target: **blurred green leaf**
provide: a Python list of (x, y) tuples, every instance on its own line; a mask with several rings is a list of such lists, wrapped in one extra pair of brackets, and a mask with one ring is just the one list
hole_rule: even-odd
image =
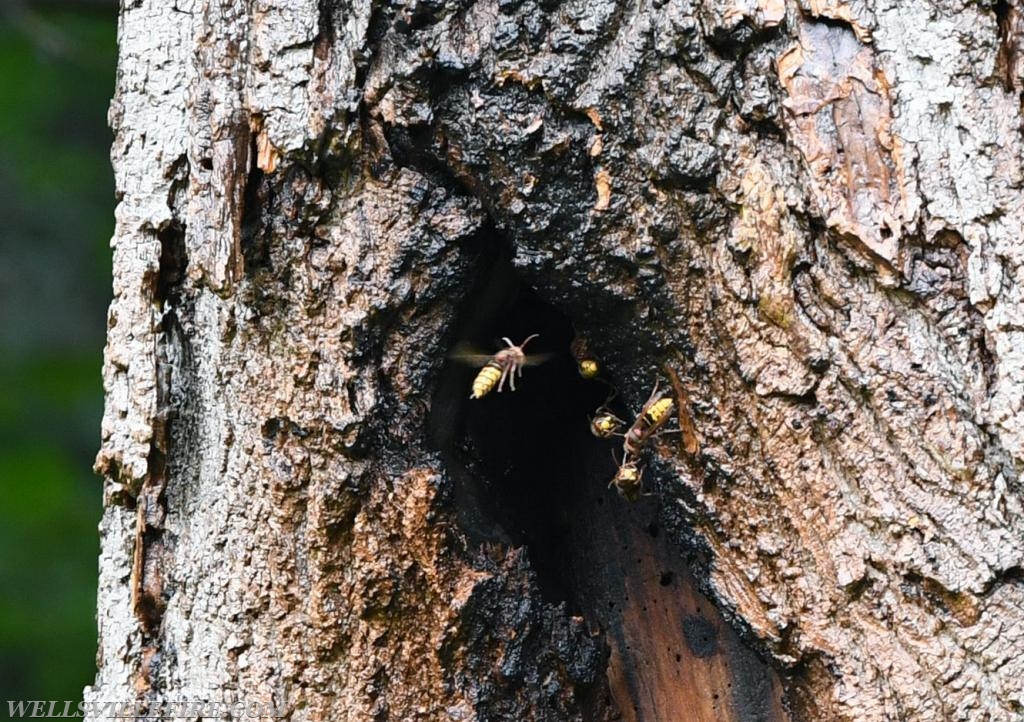
[(95, 614), (98, 543), (96, 525), (101, 509), (101, 488), (90, 467), (98, 444), (102, 394), (100, 370), (110, 279), (109, 239), (113, 228), (113, 185), (109, 162), (110, 131), (106, 128), (106, 111), (113, 88), (116, 53), (116, 3), (106, 12), (70, 8), (31, 15), (27, 24), (13, 6), (0, 7), (0, 95), (6, 108), (0, 119), (0, 335), (0, 491), (0, 699), (80, 699), (82, 687), (94, 678), (96, 641)]

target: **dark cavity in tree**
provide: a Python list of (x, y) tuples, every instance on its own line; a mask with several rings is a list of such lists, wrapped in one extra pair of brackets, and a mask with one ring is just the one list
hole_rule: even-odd
[[(773, 719), (769, 668), (746, 647), (699, 592), (676, 533), (658, 534), (664, 523), (658, 497), (652, 494), (633, 504), (624, 500), (608, 485), (617, 470), (611, 451), (621, 456), (621, 440), (598, 440), (589, 432), (589, 417), (607, 400), (615, 380), (589, 381), (580, 377), (569, 347), (574, 334), (573, 321), (518, 278), (500, 237), (482, 239), (492, 251), (481, 259), (474, 287), (464, 298), (462, 316), (450, 341), (453, 347), (468, 343), (489, 354), (503, 348), (502, 336), (517, 344), (532, 333), (541, 334), (527, 347), (527, 357), (550, 354), (546, 362), (525, 368), (515, 390), (493, 391), (481, 399), (468, 398), (478, 367), (451, 361), (442, 373), (432, 404), (430, 434), (454, 482), (454, 505), (458, 521), (473, 543), (496, 542), (523, 547), (547, 601), (566, 604), (569, 613), (583, 616), (591, 629), (601, 630), (612, 654), (607, 675), (619, 710), (638, 705), (638, 720), (661, 720), (665, 709), (687, 708), (698, 697), (710, 698), (711, 691), (686, 680), (707, 655), (706, 645), (695, 648), (683, 631), (695, 608), (709, 609), (715, 625), (704, 621), (731, 662), (729, 678), (747, 697), (734, 708), (738, 719)], [(612, 401), (613, 410), (624, 419), (636, 412), (617, 398)], [(644, 489), (655, 491), (654, 469), (647, 470)]]
[(492, 391), (481, 399), (469, 399), (470, 387), (480, 367), (450, 362), (435, 397), (431, 420), (434, 441), (449, 445), (443, 450), (456, 483), (456, 498), (460, 519), (469, 535), (525, 547), (546, 598), (554, 602), (567, 601), (573, 611), (580, 614), (584, 606), (575, 591), (573, 576), (577, 563), (572, 531), (584, 515), (580, 496), (602, 496), (616, 470), (607, 444), (592, 438), (589, 432), (589, 417), (608, 395), (610, 387), (603, 382), (583, 380), (568, 349), (574, 333), (571, 321), (517, 278), (507, 255), (501, 253), (482, 261), (476, 289), (466, 298), (464, 316), (456, 333), (455, 344), (466, 344), (487, 355), (505, 346), (502, 336), (519, 345), (529, 334), (540, 334), (527, 346), (527, 360), (547, 357), (541, 364), (527, 366), (516, 380), (516, 390)]

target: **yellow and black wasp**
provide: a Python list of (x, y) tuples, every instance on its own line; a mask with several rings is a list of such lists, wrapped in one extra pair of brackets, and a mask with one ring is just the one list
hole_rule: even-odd
[(615, 486), (620, 496), (631, 502), (637, 501), (642, 494), (642, 471), (636, 459), (630, 460), (626, 459), (619, 467), (609, 486)]
[[(618, 469), (610, 484), (615, 486), (620, 495), (628, 501), (636, 501), (642, 495), (642, 470), (639, 464), (640, 455), (651, 437), (655, 436), (671, 417), (676, 403), (656, 385), (651, 394), (632, 424), (623, 436), (623, 462), (617, 463)], [(612, 424), (620, 421), (603, 406), (591, 422), (591, 432), (604, 438), (617, 434), (618, 428), (611, 429)], [(606, 425), (610, 431), (603, 435), (598, 431), (604, 432)]]
[(622, 430), (626, 423), (614, 413), (610, 409), (609, 405), (616, 396), (616, 392), (613, 388), (611, 393), (601, 406), (595, 411), (593, 416), (590, 420), (590, 429), (593, 436), (603, 439), (607, 439), (616, 436), (622, 436)]
[(590, 422), (590, 428), (591, 432), (595, 437), (605, 439), (620, 435), (625, 422), (609, 410), (604, 405), (596, 411), (594, 416)]
[(595, 355), (590, 352), (589, 345), (586, 338), (577, 333), (572, 340), (570, 344), (570, 350), (577, 364), (578, 373), (585, 379), (590, 380), (595, 379), (601, 371), (601, 364)]
[(453, 354), (454, 358), (469, 363), (477, 364), (482, 363), (482, 367), (472, 382), (470, 399), (480, 399), (496, 388), (498, 392), (502, 391), (507, 379), (511, 391), (515, 391), (515, 378), (522, 375), (522, 366), (545, 361), (547, 355), (527, 359), (524, 349), (530, 341), (539, 336), (539, 334), (532, 334), (518, 345), (513, 344), (507, 336), (502, 339), (508, 346), (491, 356), (460, 352)]
[(655, 388), (633, 423), (625, 435), (623, 447), (625, 458), (638, 457), (649, 439), (669, 420), (675, 407), (674, 401), (667, 396), (667, 392), (660, 392), (657, 383)]

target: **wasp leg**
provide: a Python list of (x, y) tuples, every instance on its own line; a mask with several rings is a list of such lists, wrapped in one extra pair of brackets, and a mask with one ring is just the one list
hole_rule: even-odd
[(508, 375), (509, 367), (504, 367), (499, 381), (498, 390), (499, 394), (502, 391), (506, 380), (509, 374)]
[[(508, 375), (510, 386), (511, 391), (515, 391), (515, 386), (516, 370), (517, 366), (514, 365), (509, 367), (509, 373)], [(521, 374), (521, 366), (520, 369), (520, 376)]]

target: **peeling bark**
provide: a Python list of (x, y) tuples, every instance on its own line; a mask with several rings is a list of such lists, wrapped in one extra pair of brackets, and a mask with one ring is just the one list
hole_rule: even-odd
[[(1024, 206), (1021, 188), (1021, 10), (1018, 2), (751, 0), (491, 0), (386, 4), (340, 0), (232, 3), (143, 0), (121, 8), (119, 81), (111, 109), (118, 202), (105, 374), (107, 403), (97, 469), (106, 479), (99, 603), (99, 674), (86, 699), (266, 701), (293, 719), (674, 720), (682, 707), (699, 720), (1015, 720), (1024, 712), (1024, 584), (1020, 472), (1024, 469)], [(577, 333), (601, 360), (621, 413), (635, 413), (667, 365), (677, 372), (701, 444), (652, 443), (646, 455), (648, 497), (632, 508), (605, 489), (615, 470), (605, 445), (587, 436), (586, 417), (608, 394), (604, 384), (576, 379), (567, 347)], [(526, 371), (517, 392), (466, 400), (473, 372), (445, 360), (457, 343), (537, 333), (555, 361)]]

